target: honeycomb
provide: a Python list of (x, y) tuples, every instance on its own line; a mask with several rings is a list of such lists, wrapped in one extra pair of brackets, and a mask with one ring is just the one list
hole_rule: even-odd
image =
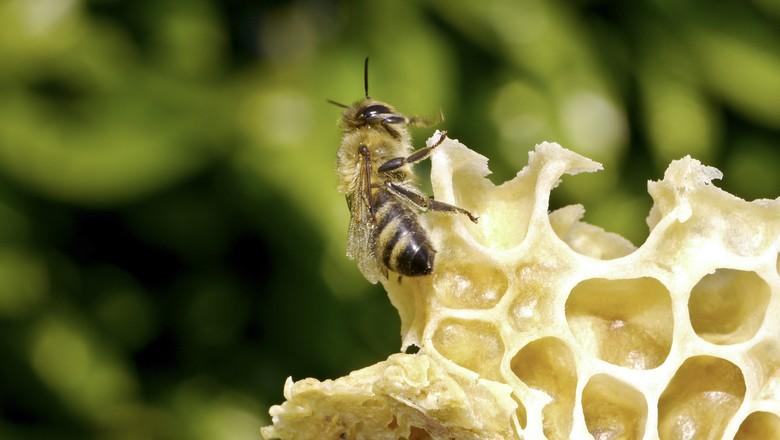
[(391, 355), (387, 360), (335, 380), (289, 380), (283, 389), (286, 402), (270, 409), (273, 425), (261, 429), (266, 439), (599, 439), (780, 439), (780, 199), (746, 202), (712, 185), (722, 173), (689, 157), (671, 162), (662, 180), (649, 182), (648, 189), (654, 203), (648, 217), (649, 237), (639, 249), (621, 237), (581, 221), (585, 209), (576, 204), (548, 213), (549, 194), (564, 174), (598, 171), (601, 165), (553, 143), (541, 143), (529, 156), (529, 164), (511, 180), (495, 187), (488, 179), (487, 159), (449, 138), (438, 147), (432, 159), (432, 185), (436, 198), (479, 214), (479, 224), (472, 224), (465, 217), (431, 213), (422, 217), (438, 252), (434, 274), (420, 278), (391, 278), (383, 284), (401, 317), (402, 353)]

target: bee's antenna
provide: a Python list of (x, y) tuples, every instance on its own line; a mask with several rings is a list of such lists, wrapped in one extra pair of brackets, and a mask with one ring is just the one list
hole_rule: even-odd
[(366, 57), (364, 63), (364, 85), (365, 97), (367, 98), (369, 97), (368, 92), (368, 73), (369, 57)]
[(326, 102), (342, 108), (349, 108), (349, 106), (335, 101), (334, 100), (326, 99)]

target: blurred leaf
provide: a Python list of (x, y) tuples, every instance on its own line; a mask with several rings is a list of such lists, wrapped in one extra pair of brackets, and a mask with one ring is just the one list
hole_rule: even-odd
[(720, 121), (712, 105), (703, 92), (697, 69), (690, 57), (690, 53), (659, 29), (645, 29), (643, 33), (643, 56), (639, 80), (642, 96), (642, 117), (647, 128), (658, 170), (663, 170), (670, 161), (690, 155), (706, 163), (710, 162), (716, 157), (719, 145)]
[(46, 268), (40, 259), (31, 253), (10, 249), (1, 249), (0, 254), (0, 317), (11, 318), (25, 315), (44, 301), (48, 293), (49, 283)]
[(104, 409), (120, 403), (133, 394), (136, 384), (125, 367), (98, 345), (89, 331), (74, 323), (71, 319), (55, 316), (51, 316), (40, 321), (36, 327), (32, 336), (29, 355), (33, 368), (40, 377), (52, 390), (58, 396), (89, 419), (102, 420)]
[(713, 90), (738, 109), (751, 117), (776, 129), (780, 128), (780, 75), (780, 54), (777, 50), (777, 40), (780, 35), (776, 35), (773, 41), (766, 41), (761, 45), (751, 44), (737, 36), (706, 30), (694, 32), (694, 41), (699, 50), (699, 56), (703, 65), (703, 70)]

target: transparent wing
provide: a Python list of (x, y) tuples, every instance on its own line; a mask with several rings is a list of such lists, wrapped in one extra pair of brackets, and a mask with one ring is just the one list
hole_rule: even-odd
[(347, 196), (347, 202), (350, 208), (351, 217), (348, 231), (347, 252), (348, 257), (356, 260), (359, 269), (368, 281), (374, 284), (384, 276), (385, 272), (376, 255), (376, 227), (375, 220), (370, 208), (370, 173), (362, 171), (369, 169), (361, 162), (361, 170), (358, 176), (357, 190)]

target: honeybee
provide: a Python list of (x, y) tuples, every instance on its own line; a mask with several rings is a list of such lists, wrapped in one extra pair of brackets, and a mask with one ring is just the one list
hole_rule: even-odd
[(347, 256), (357, 261), (358, 267), (366, 279), (373, 284), (388, 275), (388, 270), (407, 277), (423, 276), (432, 273), (436, 251), (417, 217), (417, 212), (436, 211), (465, 214), (475, 224), (479, 219), (465, 209), (435, 200), (422, 193), (413, 182), (414, 176), (411, 166), (428, 158), (436, 147), (447, 137), (444, 133), (434, 145), (414, 151), (407, 126), (433, 126), (424, 118), (400, 114), (391, 105), (371, 98), (368, 93), (368, 57), (364, 63), (364, 98), (349, 106), (333, 101), (328, 101), (344, 109), (340, 123), (344, 135), (337, 156), (337, 169), (340, 180), (338, 190), (345, 194), (351, 217), (348, 230)]

